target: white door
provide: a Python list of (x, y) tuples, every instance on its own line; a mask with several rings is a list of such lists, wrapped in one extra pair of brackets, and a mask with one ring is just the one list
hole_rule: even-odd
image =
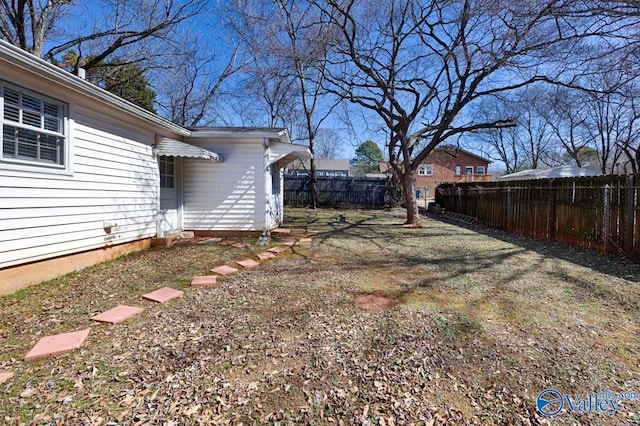
[(282, 223), (283, 219), (282, 181), (283, 177), (282, 173), (282, 169), (278, 167), (275, 164), (271, 166), (271, 183), (270, 206), (270, 212), (271, 214), (269, 226), (270, 229), (277, 227)]
[(158, 217), (158, 236), (162, 236), (182, 230), (181, 203), (180, 197), (181, 193), (180, 188), (180, 182), (181, 158), (161, 156), (159, 158), (160, 182), (160, 207)]

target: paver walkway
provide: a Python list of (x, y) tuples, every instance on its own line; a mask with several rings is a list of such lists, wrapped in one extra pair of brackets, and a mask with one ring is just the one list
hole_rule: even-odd
[(213, 275), (208, 275), (210, 276), (194, 276), (191, 282), (191, 286), (198, 287), (206, 287), (213, 286), (217, 284), (217, 276)]
[(6, 382), (11, 379), (14, 375), (13, 373), (9, 372), (0, 372), (0, 384), (2, 384)]
[(182, 297), (185, 292), (168, 287), (164, 287), (154, 291), (146, 294), (142, 296), (143, 298), (160, 303), (163, 303), (174, 298)]
[(219, 274), (219, 275), (224, 276), (232, 274), (238, 272), (238, 269), (226, 265), (222, 265), (214, 268), (209, 271), (213, 272)]
[(90, 333), (90, 329), (86, 329), (78, 331), (43, 337), (38, 342), (24, 358), (27, 361), (52, 355), (58, 355), (81, 346)]
[(261, 260), (265, 260), (269, 259), (274, 258), (276, 257), (274, 253), (270, 252), (266, 251), (268, 252), (259, 253), (255, 255)]
[[(24, 359), (28, 361), (48, 356), (58, 355), (81, 346), (90, 333), (90, 328), (78, 331), (43, 337), (27, 354)], [(301, 230), (277, 229), (271, 232), (278, 236), (284, 236), (281, 240), (286, 247), (271, 247), (266, 252), (255, 254), (261, 260), (275, 258), (277, 254), (281, 253), (299, 242), (312, 242), (311, 236), (319, 235), (318, 231), (308, 231), (305, 238), (295, 238), (305, 233)], [(90, 318), (91, 320), (116, 324), (143, 312), (144, 308), (123, 305), (119, 305), (111, 309)], [(185, 292), (168, 287), (164, 287), (152, 292), (142, 295), (143, 298), (156, 302), (163, 303), (174, 298), (182, 297)], [(215, 286), (217, 282), (217, 275), (209, 275), (205, 276), (193, 276), (190, 286), (199, 287)], [(211, 269), (211, 271), (222, 276), (238, 272), (238, 269), (225, 265)], [(260, 262), (250, 259), (236, 261), (236, 263), (246, 269), (259, 266)], [(245, 243), (228, 240), (219, 242), (220, 245), (231, 246), (238, 248), (244, 248), (250, 246)], [(0, 371), (0, 385), (14, 378), (14, 372)]]
[(90, 318), (91, 320), (116, 324), (139, 314), (145, 310), (142, 308), (123, 305), (119, 305), (107, 311)]
[(260, 263), (254, 260), (250, 259), (246, 259), (246, 260), (237, 261), (236, 263), (246, 269), (256, 267), (260, 265)]

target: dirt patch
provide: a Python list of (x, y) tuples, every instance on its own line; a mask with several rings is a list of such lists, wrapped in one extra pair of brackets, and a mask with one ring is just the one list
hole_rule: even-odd
[(384, 296), (376, 294), (360, 294), (355, 299), (355, 304), (360, 308), (364, 310), (370, 311), (374, 311), (379, 312), (388, 310), (394, 307), (398, 303), (397, 300)]

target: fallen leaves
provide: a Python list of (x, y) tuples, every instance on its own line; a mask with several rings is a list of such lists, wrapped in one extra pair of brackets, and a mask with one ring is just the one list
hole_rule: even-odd
[[(190, 279), (219, 264), (238, 260), (226, 257), (227, 246), (182, 244), (167, 251), (152, 250), (87, 270), (33, 290), (29, 300), (0, 301), (1, 367), (16, 373), (0, 398), (0, 409), (7, 424), (171, 425), (194, 424), (327, 424), (342, 425), (545, 424), (534, 408), (537, 391), (551, 384), (578, 391), (613, 385), (637, 388), (637, 363), (617, 356), (625, 351), (636, 353), (633, 338), (613, 340), (607, 333), (623, 333), (601, 318), (608, 313), (633, 326), (635, 299), (628, 295), (611, 300), (626, 300), (627, 306), (606, 303), (597, 317), (581, 311), (586, 305), (572, 305), (564, 294), (576, 293), (576, 279), (558, 284), (551, 272), (562, 269), (565, 275), (586, 275), (586, 270), (557, 258), (552, 268), (539, 253), (446, 224), (432, 223), (420, 230), (397, 227), (401, 214), (353, 212), (353, 226), (326, 225), (320, 240), (308, 248), (296, 246), (268, 264), (227, 277), (217, 289), (189, 288)], [(86, 326), (89, 316), (117, 303), (139, 302), (139, 295), (165, 285), (183, 289), (186, 294), (166, 305), (145, 304), (145, 313), (116, 326), (92, 325), (93, 343), (76, 353), (27, 365), (17, 356), (29, 340), (53, 327)], [(393, 309), (370, 311), (357, 308), (356, 297), (370, 293), (393, 302)], [(627, 292), (639, 291), (637, 284), (588, 270), (599, 281), (613, 281)], [(554, 423), (598, 423), (601, 417), (562, 415)], [(298, 215), (314, 214), (314, 228), (334, 213), (297, 211)], [(523, 312), (538, 290), (549, 297), (538, 299), (538, 309)], [(548, 324), (561, 319), (566, 326), (558, 330)], [(595, 333), (608, 342), (594, 346)]]

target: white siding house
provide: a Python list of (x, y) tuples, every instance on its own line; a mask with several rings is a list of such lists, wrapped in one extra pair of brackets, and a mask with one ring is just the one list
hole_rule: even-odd
[[(272, 173), (280, 174), (279, 166), (268, 164), (271, 143), (285, 143), (284, 155), (291, 159), (309, 157), (308, 149), (291, 144), (283, 129), (187, 129), (165, 120), (0, 40), (0, 124), (2, 136), (0, 154), (0, 294), (133, 250), (148, 247), (150, 238), (174, 231), (190, 230), (206, 232), (227, 231), (265, 232), (278, 225), (280, 221), (267, 219), (274, 213), (269, 203), (280, 195), (272, 193)], [(75, 255), (85, 260), (73, 261), (68, 255)]]

